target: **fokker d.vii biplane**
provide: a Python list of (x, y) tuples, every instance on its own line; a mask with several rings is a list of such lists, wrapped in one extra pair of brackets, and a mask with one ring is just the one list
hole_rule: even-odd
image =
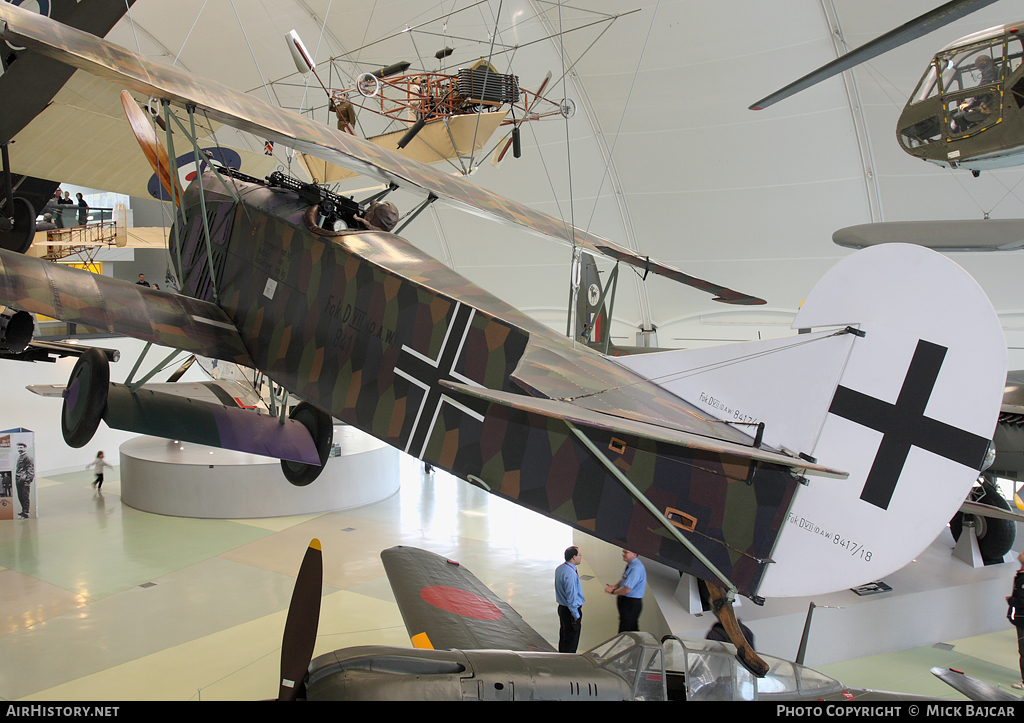
[(278, 700), (542, 700), (589, 701), (609, 700), (678, 701), (790, 700), (867, 701), (926, 700), (920, 696), (846, 687), (840, 682), (800, 664), (766, 656), (769, 672), (760, 680), (738, 664), (732, 645), (716, 641), (667, 636), (660, 642), (647, 632), (624, 632), (582, 654), (560, 654), (511, 607), (458, 562), (414, 547), (395, 547), (382, 551), (380, 556), (414, 648), (371, 645), (335, 650), (313, 658), (319, 619), (322, 573), (322, 554), (318, 540), (311, 541), (297, 577), (285, 627)]
[[(807, 296), (793, 326), (813, 333), (763, 342), (611, 359), (558, 334), (487, 293), (397, 235), (364, 227), (374, 207), (276, 173), (264, 181), (212, 167), (182, 191), (165, 161), (168, 154), (138, 102), (159, 98), (166, 124), (187, 138), (195, 115), (226, 123), (389, 184), (533, 231), (708, 292), (723, 303), (756, 304), (762, 300), (708, 282), (372, 144), (214, 83), (154, 64), (123, 48), (8, 5), (0, 5), (0, 32), (9, 40), (120, 85), (124, 104), (145, 152), (180, 208), (169, 242), (181, 293), (157, 291), (0, 250), (0, 304), (255, 368), (304, 401), (290, 426), (249, 409), (207, 409), (203, 442), (241, 450), (257, 442), (282, 461), (286, 476), (300, 485), (313, 481), (329, 447), (332, 416), (495, 494), (705, 580), (745, 664), (762, 674), (768, 669), (743, 640), (729, 604), (736, 597), (808, 595), (873, 581), (901, 567), (933, 541), (964, 500), (986, 456), (1002, 397), (1006, 355), (1002, 331), (986, 296), (963, 270), (936, 253), (904, 244), (878, 247), (850, 256), (829, 272)], [(61, 417), (67, 440), (84, 444), (102, 418), (129, 430), (189, 429), (177, 407), (138, 383), (112, 384), (105, 360), (86, 353), (71, 375)]]

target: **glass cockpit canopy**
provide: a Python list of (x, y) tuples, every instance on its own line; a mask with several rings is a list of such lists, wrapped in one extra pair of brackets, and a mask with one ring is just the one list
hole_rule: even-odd
[(662, 701), (667, 699), (665, 668), (663, 648), (654, 636), (645, 632), (625, 632), (587, 651), (584, 655), (592, 660), (597, 667), (610, 671), (621, 677), (631, 685), (633, 692), (633, 700)]
[[(947, 94), (995, 83), (1012, 73), (1022, 62), (1021, 38), (1015, 34), (1006, 37), (1007, 26), (999, 26), (964, 37), (945, 47), (935, 56), (919, 82), (910, 100), (910, 104), (915, 104), (940, 93)], [(981, 60), (985, 55), (989, 62)], [(941, 73), (941, 84), (938, 82)]]
[(684, 672), (687, 700), (770, 700), (774, 698), (792, 699), (801, 697), (814, 698), (843, 689), (839, 682), (812, 669), (781, 659), (765, 655), (760, 656), (769, 666), (769, 673), (759, 680), (737, 661), (735, 645), (717, 641), (694, 639), (681, 639), (670, 635), (665, 641), (666, 669), (671, 672)]

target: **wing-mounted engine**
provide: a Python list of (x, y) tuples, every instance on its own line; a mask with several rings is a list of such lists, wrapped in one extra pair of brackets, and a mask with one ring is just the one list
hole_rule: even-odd
[(19, 354), (25, 351), (32, 340), (34, 331), (34, 322), (32, 316), (26, 312), (11, 308), (0, 308), (0, 351), (12, 354)]
[(63, 395), (62, 430), (65, 441), (72, 447), (80, 448), (91, 440), (102, 419), (110, 428), (282, 459), (282, 471), (291, 484), (307, 485), (318, 476), (330, 452), (333, 426), (330, 416), (304, 401), (295, 407), (290, 418), (279, 417), (243, 403), (241, 395), (231, 393), (228, 382), (209, 382), (198, 385), (182, 384), (143, 386), (110, 382), (108, 358), (98, 349), (90, 349), (78, 359)]

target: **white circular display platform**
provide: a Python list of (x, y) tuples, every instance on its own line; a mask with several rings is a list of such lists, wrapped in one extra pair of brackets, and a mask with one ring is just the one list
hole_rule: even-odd
[(146, 436), (133, 438), (120, 446), (121, 500), (135, 509), (170, 516), (219, 519), (235, 519), (289, 516), (348, 509), (383, 500), (399, 490), (399, 451), (352, 427), (336, 425), (334, 431), (334, 451), (321, 474), (314, 482), (304, 487), (296, 487), (285, 479), (278, 459)]

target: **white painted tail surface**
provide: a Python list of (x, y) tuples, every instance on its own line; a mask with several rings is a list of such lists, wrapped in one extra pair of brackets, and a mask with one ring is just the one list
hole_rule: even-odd
[[(798, 490), (757, 594), (766, 597), (808, 596), (849, 588), (880, 579), (906, 565), (935, 539), (964, 501), (977, 475), (996, 425), (1006, 377), (1007, 353), (1002, 328), (984, 292), (962, 268), (940, 254), (915, 245), (885, 244), (854, 253), (829, 270), (806, 298), (792, 328), (815, 328), (815, 333), (744, 344), (615, 358), (719, 420), (765, 422), (763, 444), (813, 456), (820, 464), (849, 471), (848, 480), (813, 478)], [(847, 325), (859, 333), (841, 333)], [(753, 438), (756, 427), (743, 427)]]

